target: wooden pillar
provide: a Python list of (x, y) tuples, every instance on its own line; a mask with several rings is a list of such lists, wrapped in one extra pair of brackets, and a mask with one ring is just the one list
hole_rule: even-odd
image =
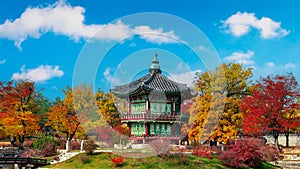
[(173, 123), (171, 129), (171, 135), (174, 136), (175, 136), (174, 128), (175, 126), (174, 127), (175, 123)]
[(149, 134), (149, 123), (146, 123), (145, 121), (146, 132), (146, 136), (150, 135)]
[(175, 114), (175, 105), (176, 107), (175, 101), (173, 101), (172, 106), (172, 114)]
[(128, 105), (128, 114), (131, 114), (131, 100), (129, 100)]
[(129, 136), (131, 136), (131, 123), (127, 123), (127, 126), (129, 130)]
[(149, 100), (146, 100), (146, 114), (149, 114)]

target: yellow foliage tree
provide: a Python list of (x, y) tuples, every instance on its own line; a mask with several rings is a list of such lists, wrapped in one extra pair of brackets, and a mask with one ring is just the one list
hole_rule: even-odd
[(104, 92), (99, 89), (97, 93), (96, 94), (96, 99), (97, 105), (99, 109), (99, 112), (102, 118), (105, 119), (108, 124), (113, 128), (114, 128), (121, 125), (121, 121), (119, 115), (119, 113), (115, 105), (113, 93), (108, 93), (104, 94)]
[(190, 110), (190, 119), (189, 124), (192, 126), (189, 133), (189, 140), (198, 143), (207, 139), (215, 142), (222, 142), (226, 143), (230, 140), (235, 138), (241, 127), (241, 120), (242, 114), (239, 109), (240, 107), (240, 100), (242, 96), (251, 94), (253, 90), (252, 82), (250, 79), (252, 76), (252, 69), (250, 68), (244, 69), (241, 64), (228, 63), (230, 64), (222, 64), (213, 71), (208, 71), (198, 75), (196, 80), (195, 89), (201, 94), (197, 98)]

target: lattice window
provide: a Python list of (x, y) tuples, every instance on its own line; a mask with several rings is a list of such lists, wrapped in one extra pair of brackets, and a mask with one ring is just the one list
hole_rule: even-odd
[(163, 103), (159, 103), (151, 102), (150, 112), (153, 114), (170, 114), (172, 110), (171, 109), (172, 105), (171, 107), (171, 104)]
[(131, 108), (132, 114), (142, 114), (146, 112), (146, 103), (139, 103), (137, 104), (131, 104)]
[(132, 123), (131, 131), (132, 135), (137, 136), (143, 136), (141, 135), (146, 134), (145, 124), (143, 123)]

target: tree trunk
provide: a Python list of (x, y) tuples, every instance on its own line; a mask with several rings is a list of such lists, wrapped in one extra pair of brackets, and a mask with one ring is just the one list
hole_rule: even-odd
[(80, 152), (83, 152), (84, 140), (81, 140)]
[(66, 145), (66, 152), (69, 152), (70, 150), (70, 143), (68, 139), (67, 138)]
[(279, 148), (279, 144), (278, 139), (279, 135), (279, 131), (273, 131), (274, 143), (276, 147), (277, 145), (277, 148)]
[(19, 135), (19, 143), (20, 143), (18, 151), (23, 150), (24, 150), (24, 147), (23, 147), (25, 139), (25, 135)]
[(287, 132), (289, 131), (285, 132), (286, 140), (286, 147), (289, 147), (289, 132)]
[(15, 147), (16, 137), (15, 136), (11, 136), (10, 138), (10, 142), (12, 147)]

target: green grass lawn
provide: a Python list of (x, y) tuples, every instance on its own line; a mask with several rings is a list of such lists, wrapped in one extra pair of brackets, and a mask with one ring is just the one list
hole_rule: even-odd
[[(156, 156), (144, 158), (128, 158), (124, 157), (124, 163), (120, 166), (115, 166), (110, 160), (110, 156), (117, 157), (117, 155), (106, 153), (97, 153), (99, 154), (91, 155), (87, 156), (86, 154), (80, 154), (64, 162), (52, 165), (45, 166), (45, 168), (73, 169), (110, 169), (114, 168), (135, 169), (153, 169), (151, 168), (160, 169), (198, 169), (196, 168), (203, 169), (229, 169), (229, 167), (224, 166), (218, 159), (214, 158), (211, 160), (206, 158), (202, 158), (191, 155), (187, 155), (185, 160), (181, 159), (176, 155), (172, 155), (165, 159), (160, 158)], [(269, 164), (265, 163), (262, 169), (275, 168), (275, 167)], [(88, 157), (88, 162), (83, 163), (81, 159)]]

